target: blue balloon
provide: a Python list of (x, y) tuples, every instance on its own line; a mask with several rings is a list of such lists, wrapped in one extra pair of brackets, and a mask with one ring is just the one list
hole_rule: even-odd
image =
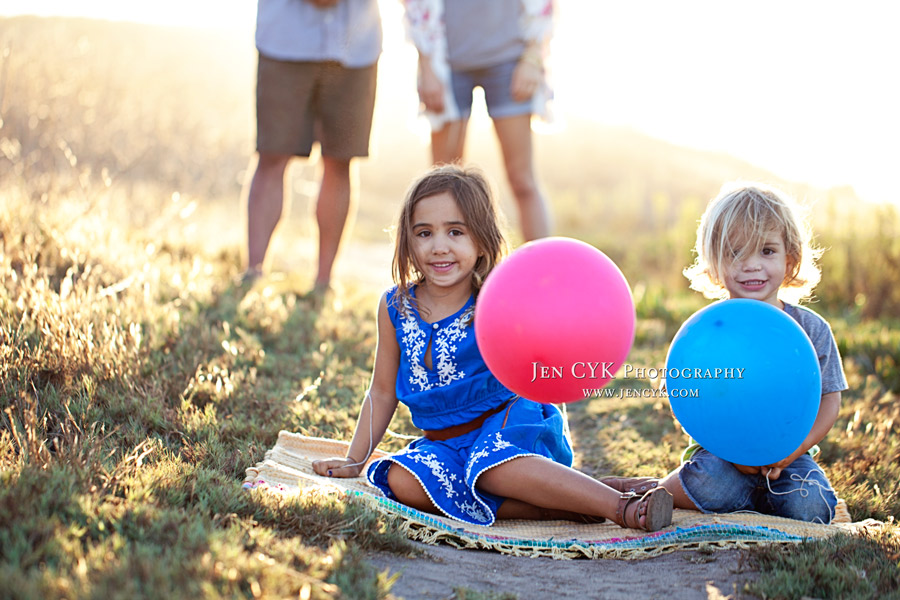
[(686, 432), (706, 450), (729, 462), (751, 466), (762, 466), (779, 462), (796, 450), (808, 435), (817, 415), (821, 397), (821, 374), (816, 352), (808, 336), (795, 320), (782, 310), (762, 301), (745, 299), (734, 299), (717, 302), (698, 311), (685, 322), (674, 337), (666, 360), (666, 387), (672, 411)]

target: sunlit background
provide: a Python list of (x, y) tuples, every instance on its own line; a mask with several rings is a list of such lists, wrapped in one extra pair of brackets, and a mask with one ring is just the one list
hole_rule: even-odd
[[(886, 2), (759, 1), (748, 4), (710, 0), (618, 2), (587, 0), (560, 0), (553, 53), (557, 108), (563, 123), (568, 116), (586, 117), (605, 124), (623, 125), (680, 145), (727, 152), (788, 178), (823, 186), (852, 185), (863, 199), (896, 201), (893, 178), (900, 161), (899, 87), (896, 74), (900, 46)], [(8, 0), (0, 8), (0, 14), (66, 15), (233, 31), (234, 42), (251, 48), (256, 4), (251, 0), (164, 0), (136, 3), (114, 1)], [(410, 53), (400, 22), (402, 10), (399, 0), (381, 0), (385, 31), (385, 53), (380, 66), (381, 97), (407, 104), (413, 91), (409, 83)]]

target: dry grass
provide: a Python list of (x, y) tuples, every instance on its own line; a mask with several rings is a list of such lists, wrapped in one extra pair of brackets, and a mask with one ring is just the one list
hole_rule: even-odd
[[(250, 145), (245, 79), (227, 77), (219, 61), (229, 47), (211, 37), (188, 43), (188, 32), (78, 21), (0, 20), (0, 190), (0, 578), (15, 597), (221, 596), (386, 598), (391, 583), (365, 566), (360, 552), (371, 547), (408, 551), (387, 522), (355, 505), (320, 497), (282, 498), (245, 493), (240, 487), (244, 469), (259, 460), (281, 430), (347, 438), (369, 376), (375, 332), (372, 316), (378, 290), (348, 281), (335, 306), (318, 306), (306, 296), (307, 278), (293, 273), (246, 291), (232, 284), (240, 263), (233, 215)], [(692, 230), (702, 204), (724, 178), (765, 175), (730, 159), (680, 150), (632, 134), (603, 130), (602, 134), (542, 140), (544, 177), (562, 233), (594, 242), (618, 262), (633, 284), (639, 319), (637, 342), (629, 362), (660, 367), (677, 326), (704, 302), (687, 290), (678, 271), (688, 261)], [(900, 377), (897, 214), (890, 208), (854, 204), (848, 190), (833, 190), (816, 217), (827, 258), (817, 309), (831, 319), (850, 380), (838, 424), (822, 444), (822, 460), (855, 519), (900, 516)], [(581, 466), (591, 473), (658, 474), (675, 466), (683, 441), (664, 402), (636, 399), (629, 403), (590, 400), (569, 407)], [(382, 239), (403, 188), (418, 165), (387, 144), (364, 172), (365, 189), (378, 199), (362, 211), (355, 231), (363, 238)], [(796, 562), (766, 567), (787, 574), (811, 551), (851, 557), (847, 569), (897, 569), (895, 528), (886, 538), (863, 541), (863, 554), (886, 557), (868, 562), (842, 547), (798, 548)], [(411, 432), (408, 414), (399, 414), (392, 428)], [(246, 55), (235, 55), (232, 70), (247, 73)], [(837, 592), (807, 587), (804, 595), (835, 596)], [(197, 241), (204, 235), (216, 239), (217, 248)], [(767, 592), (770, 597), (792, 597), (793, 592)], [(879, 582), (876, 593), (895, 592)]]

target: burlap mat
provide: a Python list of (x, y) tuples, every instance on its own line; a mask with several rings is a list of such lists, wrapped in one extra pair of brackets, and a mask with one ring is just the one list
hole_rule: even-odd
[[(362, 477), (350, 479), (320, 477), (311, 470), (312, 460), (345, 455), (347, 442), (303, 436), (282, 430), (275, 446), (267, 452), (264, 461), (246, 470), (245, 489), (290, 494), (312, 491), (346, 494), (363, 501), (383, 513), (397, 517), (402, 530), (412, 539), (428, 543), (446, 543), (462, 548), (490, 549), (508, 554), (562, 558), (642, 558), (682, 549), (747, 547), (754, 544), (797, 543), (807, 539), (821, 539), (841, 532), (854, 533), (881, 525), (875, 520), (851, 523), (845, 502), (839, 502), (835, 519), (831, 526), (751, 513), (739, 513), (706, 515), (694, 511), (676, 510), (670, 527), (654, 533), (622, 528), (609, 522), (598, 524), (581, 524), (568, 521), (542, 521), (502, 520), (489, 527), (471, 525), (452, 519), (421, 512), (386, 498)], [(372, 459), (387, 454), (376, 450)]]

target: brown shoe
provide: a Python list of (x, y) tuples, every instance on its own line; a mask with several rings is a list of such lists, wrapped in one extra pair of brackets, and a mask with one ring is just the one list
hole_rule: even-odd
[[(673, 496), (664, 488), (655, 488), (642, 496), (632, 493), (621, 494), (617, 507), (615, 516), (612, 520), (623, 528), (640, 529), (650, 532), (654, 532), (670, 525), (672, 521), (673, 503)], [(640, 517), (644, 516), (644, 523), (640, 524)]]

